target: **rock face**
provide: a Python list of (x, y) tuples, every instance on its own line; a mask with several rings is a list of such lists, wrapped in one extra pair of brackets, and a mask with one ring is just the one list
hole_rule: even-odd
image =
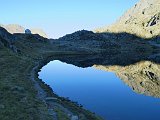
[[(12, 34), (17, 33), (25, 33), (27, 29), (26, 29), (23, 27), (17, 24), (11, 24), (7, 25), (0, 25), (1, 27), (5, 28), (8, 32)], [(45, 32), (43, 30), (39, 29), (30, 29), (31, 33), (34, 34), (38, 34), (43, 37), (47, 38), (47, 36)]]
[(160, 35), (160, 28), (159, 30), (160, 24), (160, 1), (158, 0), (141, 0), (130, 9), (115, 23), (109, 26), (100, 28), (95, 31), (98, 32), (112, 32), (116, 33), (125, 32), (132, 34), (134, 34), (141, 37), (147, 38), (151, 38), (155, 36)]

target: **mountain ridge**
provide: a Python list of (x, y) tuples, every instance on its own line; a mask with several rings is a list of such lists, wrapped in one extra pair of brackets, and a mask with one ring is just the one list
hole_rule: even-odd
[[(0, 24), (0, 28), (1, 27), (5, 28), (8, 32), (12, 34), (17, 33), (25, 33), (26, 28), (23, 27), (23, 26), (16, 24), (10, 24), (6, 25)], [(30, 28), (32, 29), (28, 29), (30, 30), (32, 34), (38, 34), (43, 37), (48, 38), (47, 34), (41, 29), (37, 28)]]

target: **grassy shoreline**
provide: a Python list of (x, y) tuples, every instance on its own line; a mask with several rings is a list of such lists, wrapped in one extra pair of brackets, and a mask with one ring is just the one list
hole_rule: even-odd
[[(54, 56), (58, 55), (62, 53), (62, 55), (71, 54), (75, 55), (77, 53), (73, 52), (64, 52), (58, 51), (60, 52), (47, 52), (43, 54), (41, 58), (40, 57), (32, 56), (30, 57), (19, 54), (14, 53), (14, 52), (7, 48), (2, 48), (0, 51), (1, 59), (0, 57), (0, 62), (2, 71), (0, 74), (0, 119), (5, 120), (19, 120), (23, 119), (28, 120), (69, 120), (73, 117), (77, 117), (81, 120), (100, 120), (100, 118), (95, 115), (87, 110), (86, 110), (76, 103), (69, 100), (65, 98), (60, 97), (53, 92), (51, 88), (38, 78), (38, 73), (42, 67), (48, 63), (50, 61), (54, 59)], [(33, 76), (35, 81), (32, 80)], [(37, 56), (41, 55), (39, 53)], [(37, 88), (36, 86), (38, 86), (38, 90)]]

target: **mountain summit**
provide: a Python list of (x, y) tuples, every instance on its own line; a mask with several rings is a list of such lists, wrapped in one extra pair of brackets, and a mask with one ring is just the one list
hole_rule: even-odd
[(124, 15), (118, 20), (113, 24), (109, 26), (100, 28), (95, 31), (97, 32), (112, 32), (117, 33), (124, 32), (137, 35), (138, 36), (145, 38), (150, 38), (154, 37), (158, 35), (160, 35), (160, 0), (141, 0), (130, 9), (124, 13)]

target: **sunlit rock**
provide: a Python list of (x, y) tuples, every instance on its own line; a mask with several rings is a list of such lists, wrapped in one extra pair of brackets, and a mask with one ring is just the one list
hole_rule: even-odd
[(126, 11), (122, 17), (113, 24), (109, 26), (103, 27), (96, 30), (96, 32), (112, 32), (116, 33), (127, 32), (127, 33), (134, 34), (141, 37), (146, 38), (150, 38), (155, 36), (160, 35), (160, 28), (159, 30), (160, 24), (160, 4), (160, 0), (141, 0), (130, 9)]

